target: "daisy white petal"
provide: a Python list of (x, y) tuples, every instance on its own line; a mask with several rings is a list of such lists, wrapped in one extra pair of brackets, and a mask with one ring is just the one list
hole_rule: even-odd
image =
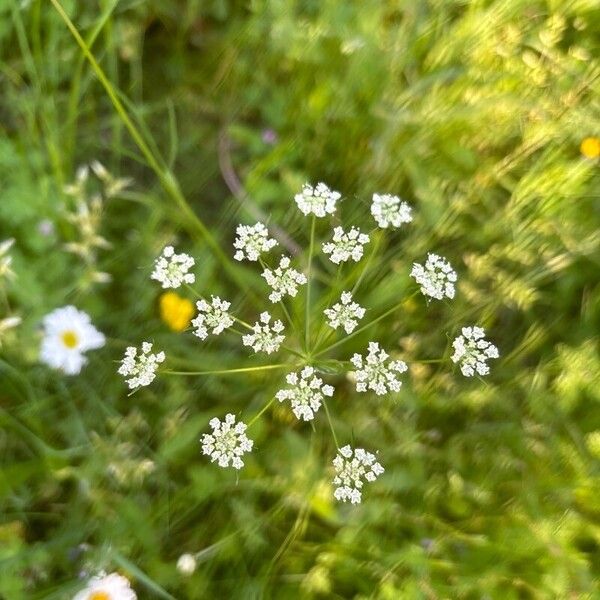
[(134, 590), (131, 588), (130, 583), (126, 578), (116, 573), (107, 575), (101, 573), (93, 577), (88, 581), (86, 587), (74, 596), (72, 600), (136, 600), (137, 596)]

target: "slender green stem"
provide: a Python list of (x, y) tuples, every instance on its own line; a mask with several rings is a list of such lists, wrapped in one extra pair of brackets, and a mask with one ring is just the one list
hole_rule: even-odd
[(371, 252), (365, 263), (362, 271), (354, 285), (351, 291), (353, 296), (366, 275), (371, 264), (378, 251), (381, 240), (381, 236), (376, 236)]
[(440, 363), (445, 361), (445, 359), (444, 358), (440, 358), (438, 359), (434, 359), (416, 360), (412, 360), (411, 358), (411, 363), (425, 364), (432, 363)]
[(170, 370), (160, 371), (161, 374), (171, 375), (188, 376), (216, 375), (223, 374), (229, 374), (253, 372), (276, 369), (286, 368), (290, 366), (282, 363), (283, 364), (264, 365), (253, 367), (248, 367), (229, 369), (198, 371), (176, 371)]
[(339, 449), (339, 446), (336, 434), (333, 425), (330, 413), (326, 402), (323, 399), (323, 406), (324, 406), (329, 425), (333, 436), (334, 442), (337, 448)]
[(308, 260), (307, 279), (306, 297), (305, 316), (305, 348), (307, 352), (310, 352), (310, 310), (311, 278), (312, 259), (314, 248), (314, 243), (316, 219), (314, 214), (312, 214)]
[(247, 427), (249, 427), (253, 425), (270, 407), (276, 399), (274, 395), (269, 402), (248, 422)]

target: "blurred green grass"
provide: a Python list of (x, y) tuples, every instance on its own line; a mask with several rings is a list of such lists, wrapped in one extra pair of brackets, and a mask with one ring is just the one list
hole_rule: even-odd
[[(0, 391), (0, 595), (8, 600), (72, 597), (81, 570), (119, 569), (133, 579), (140, 598), (597, 598), (600, 562), (599, 443), (600, 205), (598, 161), (581, 157), (581, 139), (600, 134), (599, 63), (600, 8), (592, 0), (533, 2), (529, 0), (337, 2), (333, 0), (62, 2), (162, 169), (175, 177), (160, 182), (135, 144), (64, 22), (50, 2), (8, 0), (0, 5), (0, 195), (0, 238), (14, 237), (14, 282), (7, 289), (9, 304), (24, 323), (2, 340)], [(222, 266), (170, 189), (173, 180), (214, 239), (228, 254), (236, 224), (263, 214), (304, 247), (307, 229), (289, 204), (304, 180), (323, 180), (344, 193), (344, 223), (367, 224), (370, 195), (377, 190), (397, 193), (415, 206), (415, 222), (384, 244), (379, 265), (366, 279), (363, 303), (377, 313), (407, 295), (409, 266), (431, 249), (446, 255), (459, 272), (458, 298), (451, 305), (427, 305), (419, 298), (408, 301), (394, 323), (378, 326), (372, 338), (407, 357), (439, 357), (461, 324), (483, 324), (502, 353), (485, 382), (463, 380), (445, 366), (415, 365), (399, 398), (358, 397), (342, 379), (331, 408), (338, 435), (379, 451), (386, 470), (358, 508), (332, 503), (328, 464), (335, 449), (325, 422), (318, 419), (315, 432), (296, 423), (285, 407), (276, 406), (256, 424), (256, 450), (239, 477), (208, 464), (197, 441), (214, 414), (257, 412), (280, 384), (272, 374), (238, 377), (162, 378), (130, 398), (115, 371), (125, 345), (147, 339), (200, 369), (244, 366), (246, 353), (228, 339), (200, 344), (188, 334), (172, 334), (158, 318), (156, 287), (148, 280), (154, 256), (171, 240), (197, 258), (197, 288), (233, 299), (251, 317), (257, 312), (238, 285), (223, 277)], [(113, 247), (97, 253), (98, 268), (113, 275), (111, 284), (91, 286), (85, 264), (62, 248), (78, 236), (65, 214), (70, 202), (62, 187), (74, 179), (77, 165), (100, 159), (114, 175), (133, 178), (129, 193), (106, 202), (100, 231)], [(40, 317), (69, 302), (87, 311), (110, 340), (78, 378), (62, 378), (37, 363)], [(174, 568), (182, 552), (200, 552), (198, 570), (187, 579)], [(358, 336), (344, 347), (344, 357), (362, 350), (370, 337)], [(260, 290), (255, 278), (243, 274), (244, 283)], [(50, 234), (39, 224), (46, 219), (54, 225)]]

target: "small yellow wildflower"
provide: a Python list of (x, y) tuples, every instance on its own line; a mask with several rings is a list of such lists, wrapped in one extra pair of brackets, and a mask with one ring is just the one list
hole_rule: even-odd
[(166, 323), (169, 328), (175, 331), (180, 332), (186, 329), (190, 324), (191, 319), (194, 313), (194, 305), (190, 300), (181, 297), (173, 292), (165, 292), (160, 296), (159, 305), (161, 319)]
[(581, 153), (587, 158), (592, 159), (598, 158), (600, 155), (600, 138), (594, 137), (587, 137), (581, 142), (580, 149)]

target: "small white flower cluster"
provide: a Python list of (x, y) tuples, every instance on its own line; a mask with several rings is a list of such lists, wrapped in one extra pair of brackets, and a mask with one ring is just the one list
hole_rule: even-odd
[(390, 227), (398, 228), (404, 223), (408, 223), (412, 221), (412, 209), (409, 204), (403, 201), (397, 196), (386, 194), (373, 194), (371, 209), (371, 213), (380, 228), (386, 228)]
[(315, 369), (307, 365), (299, 374), (295, 373), (291, 373), (287, 375), (286, 380), (292, 389), (283, 389), (278, 391), (276, 395), (277, 400), (283, 402), (288, 399), (291, 404), (292, 410), (297, 418), (306, 421), (314, 419), (315, 414), (320, 408), (324, 396), (332, 397), (334, 389), (331, 385), (324, 384), (321, 378), (315, 376)]
[(176, 255), (173, 246), (166, 246), (163, 250), (162, 255), (155, 260), (155, 268), (151, 275), (151, 278), (160, 282), (163, 289), (170, 288), (178, 288), (184, 283), (190, 284), (195, 282), (195, 274), (187, 272), (193, 267), (195, 263), (194, 259), (190, 256), (184, 253)]
[(351, 292), (345, 291), (341, 295), (341, 302), (334, 305), (330, 308), (324, 310), (324, 314), (329, 318), (328, 325), (334, 329), (342, 326), (348, 335), (356, 328), (358, 321), (364, 317), (366, 310), (357, 303), (353, 301)]
[(400, 390), (402, 383), (397, 377), (397, 375), (407, 371), (407, 366), (405, 362), (399, 360), (387, 361), (389, 356), (384, 350), (380, 348), (378, 342), (370, 342), (368, 348), (368, 354), (364, 359), (362, 355), (357, 353), (352, 357), (351, 362), (357, 369), (355, 373), (356, 379), (356, 390), (359, 392), (366, 392), (368, 388), (372, 390), (378, 395), (383, 395), (391, 391), (397, 392)]
[(236, 251), (233, 258), (238, 261), (245, 259), (254, 262), (258, 260), (261, 254), (267, 252), (277, 244), (276, 240), (268, 237), (268, 231), (263, 223), (259, 222), (252, 226), (238, 225), (236, 232), (237, 236), (233, 244)]
[(297, 296), (298, 286), (308, 283), (305, 275), (299, 272), (290, 266), (290, 258), (282, 255), (279, 265), (275, 270), (265, 269), (262, 274), (268, 284), (273, 290), (269, 296), (270, 301), (274, 303), (279, 302), (285, 295), (289, 295), (293, 297)]
[(271, 316), (267, 311), (260, 314), (260, 320), (253, 325), (253, 333), (244, 335), (242, 338), (243, 345), (252, 347), (255, 352), (263, 352), (270, 354), (277, 351), (285, 339), (285, 335), (280, 335), (284, 329), (283, 323), (278, 319), (270, 326)]
[(357, 262), (362, 258), (364, 250), (364, 245), (370, 241), (369, 236), (361, 232), (358, 228), (352, 227), (349, 232), (345, 233), (342, 227), (335, 227), (332, 241), (322, 244), (323, 252), (328, 255), (331, 261), (335, 264), (339, 264), (347, 261), (351, 259)]
[(134, 590), (131, 588), (130, 583), (126, 578), (116, 573), (112, 573), (108, 575), (104, 573), (100, 573), (89, 580), (85, 588), (77, 593), (72, 600), (136, 600), (137, 596)]
[(494, 359), (499, 357), (499, 353), (497, 347), (485, 339), (485, 330), (480, 327), (475, 326), (471, 327), (462, 327), (462, 334), (453, 341), (454, 352), (450, 359), (455, 363), (459, 363), (462, 374), (467, 377), (471, 377), (476, 373), (482, 376), (489, 374), (488, 359)]
[(424, 266), (418, 263), (414, 263), (410, 274), (421, 287), (421, 292), (426, 296), (440, 300), (446, 296), (451, 299), (455, 297), (455, 287), (454, 285), (457, 280), (457, 275), (448, 261), (442, 257), (432, 253), (428, 253), (427, 260)]
[(165, 353), (161, 351), (155, 354), (151, 352), (153, 344), (149, 342), (142, 342), (141, 351), (138, 355), (138, 349), (134, 347), (127, 347), (124, 357), (117, 372), (125, 377), (130, 377), (125, 381), (130, 389), (136, 389), (140, 387), (149, 385), (155, 378), (158, 367), (165, 359)]
[(383, 473), (384, 469), (373, 454), (361, 448), (352, 449), (348, 444), (337, 451), (339, 452), (334, 459), (333, 464), (336, 474), (333, 480), (333, 484), (337, 486), (334, 492), (334, 496), (337, 500), (345, 502), (349, 501), (353, 504), (360, 503), (362, 498), (362, 488), (365, 480), (371, 482), (375, 481), (377, 477)]
[(313, 214), (317, 217), (323, 218), (328, 214), (333, 214), (336, 209), (336, 204), (342, 195), (339, 192), (331, 190), (327, 185), (321, 182), (315, 187), (307, 183), (304, 184), (301, 193), (295, 195), (295, 200), (301, 212), (305, 215)]
[(87, 362), (84, 352), (102, 347), (105, 343), (105, 336), (94, 327), (88, 314), (77, 309), (73, 306), (66, 306), (57, 309), (45, 316), (43, 322), (44, 336), (41, 345), (40, 356), (41, 361), (51, 367), (62, 371), (68, 375), (77, 375)]
[(210, 304), (203, 299), (197, 302), (196, 306), (199, 312), (198, 316), (192, 320), (191, 324), (195, 329), (193, 334), (203, 340), (208, 336), (210, 328), (213, 335), (218, 335), (234, 324), (234, 320), (228, 312), (230, 306), (230, 302), (223, 300), (219, 297), (211, 296), (211, 302)]
[(197, 561), (194, 555), (189, 553), (185, 553), (180, 556), (176, 564), (177, 570), (183, 575), (188, 576), (192, 575), (195, 571), (197, 567)]
[(225, 468), (231, 466), (236, 469), (240, 469), (245, 465), (241, 457), (252, 450), (253, 445), (253, 441), (248, 438), (245, 432), (247, 428), (246, 424), (242, 422), (237, 423), (234, 415), (230, 413), (226, 415), (224, 422), (215, 417), (208, 423), (212, 429), (212, 434), (204, 434), (201, 441), (203, 454), (210, 456), (212, 462), (217, 461), (219, 466)]

